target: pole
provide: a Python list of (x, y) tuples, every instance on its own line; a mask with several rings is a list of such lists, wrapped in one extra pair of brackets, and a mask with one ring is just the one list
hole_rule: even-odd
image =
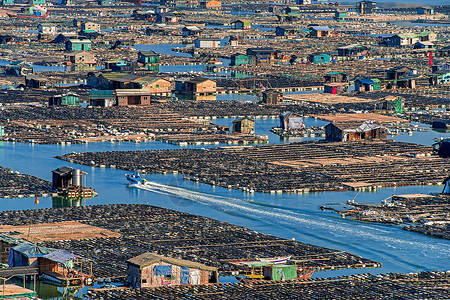
[(31, 217), (29, 228), (27, 236), (27, 239), (25, 240), (29, 241), (29, 239), (31, 228), (34, 215), (35, 208), (36, 204), (36, 201), (35, 201)]

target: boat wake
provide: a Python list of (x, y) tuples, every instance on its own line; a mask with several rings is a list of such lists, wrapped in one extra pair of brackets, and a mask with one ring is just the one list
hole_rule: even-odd
[[(131, 186), (152, 192), (174, 197), (186, 199), (202, 204), (227, 213), (260, 220), (265, 223), (291, 229), (289, 233), (298, 237), (302, 235), (311, 236), (315, 239), (314, 243), (323, 245), (324, 241), (330, 243), (326, 247), (346, 246), (347, 250), (361, 255), (370, 256), (381, 261), (390, 260), (407, 268), (422, 269), (427, 268), (419, 265), (421, 260), (414, 259), (413, 255), (408, 254), (413, 248), (415, 253), (423, 256), (425, 252), (428, 257), (433, 257), (437, 259), (450, 257), (449, 241), (435, 240), (431, 243), (428, 237), (417, 235), (412, 238), (410, 232), (405, 232), (393, 226), (387, 226), (340, 220), (327, 214), (321, 215), (310, 215), (295, 209), (288, 209), (278, 206), (270, 205), (242, 199), (208, 194), (179, 187), (166, 185), (154, 182), (148, 182), (144, 185), (140, 184)], [(367, 246), (374, 245), (374, 247)]]

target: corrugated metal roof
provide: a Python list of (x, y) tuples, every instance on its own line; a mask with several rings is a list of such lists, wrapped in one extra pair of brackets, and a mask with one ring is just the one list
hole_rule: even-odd
[(371, 79), (358, 79), (357, 81), (361, 82), (363, 84), (372, 84), (375, 82)]
[(330, 27), (326, 26), (313, 26), (311, 27), (313, 30), (320, 31), (332, 31), (332, 29)]
[(72, 253), (62, 250), (58, 250), (60, 251), (55, 251), (48, 254), (43, 257), (45, 258), (52, 261), (57, 262), (62, 264), (66, 262), (74, 259), (75, 257)]

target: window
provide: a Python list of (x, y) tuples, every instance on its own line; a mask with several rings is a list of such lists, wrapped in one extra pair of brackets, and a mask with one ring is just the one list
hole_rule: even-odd
[(143, 284), (147, 283), (147, 279), (142, 279), (142, 283), (145, 283)]
[(159, 84), (158, 85), (157, 83), (156, 88), (159, 88)]
[(148, 98), (149, 97), (145, 96), (144, 95), (143, 100), (148, 100)]
[(203, 89), (206, 89), (206, 86), (203, 86)]

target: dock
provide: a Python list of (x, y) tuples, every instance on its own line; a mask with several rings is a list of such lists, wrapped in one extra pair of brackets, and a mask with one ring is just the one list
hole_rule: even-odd
[(15, 285), (16, 284), (8, 284), (0, 286), (0, 299), (18, 299), (22, 297), (33, 298), (37, 294), (35, 291)]

